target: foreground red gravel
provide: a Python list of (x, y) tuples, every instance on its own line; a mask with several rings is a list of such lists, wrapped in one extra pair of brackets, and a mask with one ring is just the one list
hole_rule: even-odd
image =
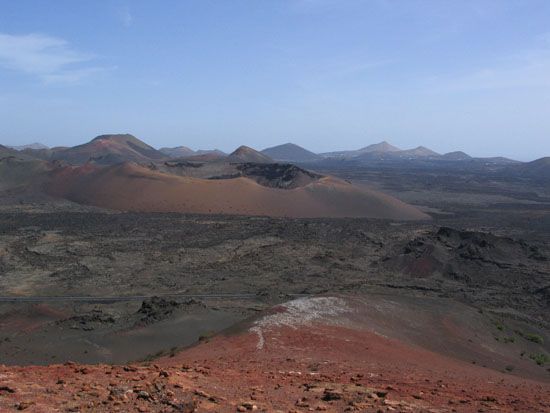
[(94, 365), (86, 366), (69, 363), (45, 367), (0, 367), (0, 411), (58, 412), (225, 412), (248, 411), (287, 412), (323, 411), (332, 412), (354, 411), (374, 412), (550, 412), (550, 383), (521, 378), (454, 359), (365, 330), (313, 319), (300, 322), (279, 318), (228, 336), (221, 335), (171, 357), (159, 359), (155, 364), (137, 364), (125, 366)]

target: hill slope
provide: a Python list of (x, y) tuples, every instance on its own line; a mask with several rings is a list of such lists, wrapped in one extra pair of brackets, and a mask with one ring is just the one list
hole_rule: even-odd
[[(56, 167), (53, 164), (45, 161), (18, 157), (11, 156), (3, 157), (0, 154), (0, 191), (21, 187), (30, 187), (28, 186), (40, 187), (47, 178), (48, 173)], [(3, 151), (0, 146), (0, 153)]]
[(396, 152), (400, 151), (400, 149), (390, 144), (386, 141), (382, 141), (382, 142), (375, 144), (370, 145), (366, 147), (360, 149), (357, 151), (361, 153), (376, 152), (380, 152), (385, 153), (392, 152)]
[(287, 144), (280, 145), (262, 150), (261, 153), (273, 159), (278, 161), (293, 162), (306, 162), (313, 161), (321, 159), (320, 156), (293, 143), (285, 143)]
[(401, 158), (436, 158), (441, 157), (441, 155), (430, 149), (423, 146), (419, 146), (412, 149), (400, 151), (395, 153), (395, 155)]
[(244, 163), (271, 163), (275, 162), (268, 156), (247, 146), (242, 145), (238, 148), (228, 156), (227, 160), (231, 162)]
[(0, 159), (9, 158), (13, 157), (14, 158), (18, 159), (27, 160), (33, 159), (33, 157), (26, 154), (22, 152), (20, 152), (14, 149), (1, 145), (0, 146)]
[(518, 174), (526, 177), (540, 179), (550, 179), (550, 157), (544, 157), (533, 161), (522, 164), (516, 165), (509, 167), (508, 172)]
[(444, 160), (453, 161), (462, 161), (471, 160), (472, 158), (471, 156), (462, 151), (455, 151), (453, 152), (446, 153), (440, 157)]
[(26, 410), (37, 412), (63, 411), (231, 412), (264, 411), (268, 412), (343, 411), (366, 412), (547, 412), (550, 404), (550, 384), (541, 373), (533, 377), (530, 373), (539, 367), (526, 357), (521, 360), (519, 344), (494, 340), (499, 332), (489, 317), (474, 308), (443, 300), (370, 295), (362, 299), (338, 296), (305, 297), (273, 307), (249, 322), (232, 327), (231, 334), (220, 334), (175, 354), (159, 358), (153, 363), (133, 363), (129, 365), (85, 365), (69, 363), (46, 366), (0, 366), (3, 388), (0, 404), (2, 411)]
[(148, 162), (167, 158), (164, 154), (143, 142), (134, 136), (129, 134), (117, 134), (113, 135), (102, 135), (85, 144), (58, 151), (52, 155), (52, 159), (57, 160), (62, 160), (74, 164), (83, 164), (89, 161), (93, 161), (100, 164), (114, 164), (126, 161), (141, 162)]
[(160, 148), (159, 151), (167, 156), (171, 157), (172, 158), (181, 158), (191, 156), (195, 154), (195, 151), (185, 146), (177, 146), (179, 147), (167, 148), (169, 147)]
[(378, 143), (369, 145), (365, 147), (355, 150), (341, 151), (331, 152), (320, 154), (326, 158), (340, 158), (349, 159), (357, 157), (362, 155), (377, 154), (387, 154), (396, 153), (402, 150), (392, 145), (386, 141), (383, 141)]
[(401, 220), (424, 219), (430, 218), (417, 209), (396, 199), (378, 192), (359, 188), (340, 180), (329, 177), (323, 177), (309, 184), (292, 189), (280, 189), (266, 186), (246, 177), (227, 179), (203, 179), (178, 176), (155, 171), (135, 164), (126, 163), (107, 167), (90, 166), (61, 168), (54, 172), (47, 190), (49, 194), (84, 204), (104, 207), (116, 210), (163, 212), (205, 213), (278, 216), (285, 217), (363, 217), (397, 219)]
[(17, 156), (18, 154), (16, 150), (12, 149), (2, 145), (0, 145), (0, 158), (4, 158), (13, 156)]

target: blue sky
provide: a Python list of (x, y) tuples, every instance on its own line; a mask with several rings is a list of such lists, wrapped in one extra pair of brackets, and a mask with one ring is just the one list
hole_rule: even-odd
[(402, 148), (424, 145), (441, 152), (463, 150), (474, 155), (502, 155), (524, 160), (550, 155), (550, 0), (325, 0), (171, 1), (125, 0), (63, 1), (0, 0), (0, 143), (13, 145), (37, 141), (53, 146), (80, 144), (102, 133), (130, 132), (156, 147), (182, 145), (230, 150), (243, 143), (259, 149), (290, 141), (319, 152), (340, 149), (353, 149), (386, 139)]

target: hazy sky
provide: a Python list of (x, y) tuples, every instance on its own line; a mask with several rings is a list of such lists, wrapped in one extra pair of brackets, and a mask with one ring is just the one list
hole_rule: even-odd
[(403, 148), (424, 145), (441, 152), (463, 150), (474, 155), (501, 155), (527, 160), (550, 154), (550, 0), (363, 0), (256, 0), (240, 1), (126, 0), (62, 1), (0, 0), (0, 143), (13, 145), (37, 141), (50, 145), (78, 145), (101, 133), (130, 132), (156, 147), (182, 145), (230, 150), (243, 143), (260, 149), (290, 140), (315, 151), (358, 148), (385, 139)]

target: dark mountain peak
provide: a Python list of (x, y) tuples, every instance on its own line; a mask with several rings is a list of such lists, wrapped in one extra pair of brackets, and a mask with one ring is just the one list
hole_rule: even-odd
[(261, 153), (270, 157), (278, 161), (295, 162), (305, 162), (317, 160), (321, 158), (320, 156), (300, 146), (290, 142), (284, 144), (264, 149)]
[(453, 160), (455, 161), (468, 160), (472, 159), (472, 157), (464, 152), (462, 151), (453, 151), (442, 155), (442, 158), (446, 160)]
[(383, 141), (378, 143), (370, 145), (360, 149), (359, 152), (363, 153), (368, 152), (396, 152), (400, 151), (400, 149), (392, 145), (386, 141)]
[(97, 142), (105, 141), (125, 145), (132, 144), (140, 146), (140, 147), (155, 150), (154, 148), (135, 136), (131, 134), (103, 134), (105, 135), (100, 135), (94, 138), (90, 143)]
[(245, 145), (241, 145), (234, 151), (230, 154), (230, 156), (237, 155), (247, 154), (256, 153), (260, 153), (254, 149), (250, 147)]
[(272, 163), (273, 161), (270, 157), (256, 150), (245, 145), (242, 145), (233, 152), (228, 157), (230, 161), (235, 162), (265, 163)]
[(91, 142), (103, 140), (108, 140), (119, 141), (127, 139), (136, 140), (140, 140), (131, 134), (102, 134), (104, 135), (99, 135), (92, 139)]
[(159, 151), (168, 156), (174, 158), (178, 158), (191, 156), (195, 154), (195, 151), (194, 151), (188, 147), (181, 145), (183, 146), (171, 147), (173, 148), (166, 147), (160, 148)]
[(417, 147), (412, 149), (401, 151), (401, 154), (408, 156), (423, 157), (436, 157), (440, 156), (438, 153), (424, 146), (421, 145)]

